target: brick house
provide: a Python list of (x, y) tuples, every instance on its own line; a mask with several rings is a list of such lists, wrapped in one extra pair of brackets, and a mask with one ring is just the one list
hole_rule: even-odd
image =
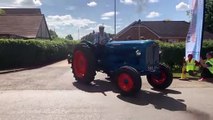
[[(140, 20), (134, 22), (119, 32), (116, 37), (116, 40), (128, 40), (146, 39), (159, 40), (167, 42), (172, 42), (185, 41), (189, 28), (190, 24), (188, 22), (182, 21), (140, 21)], [(204, 34), (204, 39), (213, 39), (213, 34), (210, 33), (205, 31)]]
[(14, 38), (33, 39), (37, 38), (44, 39), (50, 39), (50, 36), (48, 27), (46, 22), (45, 17), (41, 12), (41, 10), (37, 8), (26, 8), (22, 9), (18, 8), (16, 9), (10, 8), (12, 9), (1, 9), (6, 13), (2, 15), (0, 15), (0, 38)]

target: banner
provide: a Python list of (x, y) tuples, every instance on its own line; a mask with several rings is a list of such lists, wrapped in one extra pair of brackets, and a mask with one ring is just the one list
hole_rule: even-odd
[(192, 0), (191, 10), (192, 14), (192, 18), (186, 40), (186, 48), (185, 55), (187, 59), (188, 54), (193, 54), (194, 59), (198, 61), (200, 60), (200, 55), (202, 42), (203, 36), (203, 29), (204, 17), (205, 1), (206, 0)]

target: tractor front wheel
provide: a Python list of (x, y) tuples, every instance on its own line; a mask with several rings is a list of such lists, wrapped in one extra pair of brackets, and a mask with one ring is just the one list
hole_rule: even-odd
[(173, 76), (171, 71), (169, 67), (165, 65), (161, 64), (160, 63), (159, 69), (160, 67), (159, 75), (155, 75), (153, 74), (147, 75), (147, 79), (149, 83), (153, 88), (162, 90), (165, 89), (170, 86), (173, 80)]
[(141, 88), (141, 78), (139, 73), (134, 68), (127, 66), (123, 66), (125, 67), (121, 67), (116, 73), (114, 77), (114, 81), (115, 81), (117, 86), (120, 91), (121, 95), (128, 96), (134, 95), (134, 94), (138, 93)]

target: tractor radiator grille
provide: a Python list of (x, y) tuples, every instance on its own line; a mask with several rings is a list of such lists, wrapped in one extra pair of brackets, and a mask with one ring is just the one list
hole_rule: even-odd
[(159, 46), (157, 44), (154, 44), (150, 45), (148, 48), (147, 46), (146, 55), (146, 64), (148, 68), (148, 70), (154, 70), (155, 68), (159, 63)]

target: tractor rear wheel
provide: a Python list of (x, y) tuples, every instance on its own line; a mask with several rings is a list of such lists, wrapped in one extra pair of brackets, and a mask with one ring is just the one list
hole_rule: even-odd
[(141, 84), (142, 84), (140, 75), (137, 71), (137, 70), (133, 68), (128, 66), (123, 66), (125, 67), (121, 67), (115, 74), (114, 77), (114, 81), (119, 90), (121, 94), (122, 95), (126, 96), (130, 96), (134, 95), (139, 92), (139, 91), (141, 88)]
[(173, 80), (173, 76), (171, 71), (169, 67), (165, 65), (161, 64), (160, 65), (160, 75), (155, 75), (153, 74), (147, 75), (147, 79), (149, 83), (153, 88), (162, 90), (165, 89), (170, 86)]
[(74, 49), (72, 60), (72, 71), (75, 78), (78, 82), (88, 84), (93, 81), (96, 74), (95, 67), (95, 57), (90, 47), (87, 45), (83, 43), (76, 45), (76, 47)]

